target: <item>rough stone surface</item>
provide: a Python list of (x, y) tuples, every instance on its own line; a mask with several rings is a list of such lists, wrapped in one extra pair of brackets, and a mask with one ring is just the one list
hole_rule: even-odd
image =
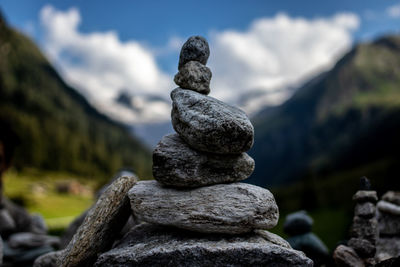
[(244, 152), (250, 149), (253, 143), (254, 135), (254, 129), (247, 115), (241, 110), (216, 99), (193, 91), (176, 88), (171, 93), (171, 97), (173, 101), (173, 106), (171, 114), (173, 127), (178, 134), (183, 138), (186, 143), (193, 148), (201, 151), (222, 154), (236, 154)]
[(61, 257), (63, 255), (64, 251), (62, 249), (61, 251), (57, 251), (48, 253), (41, 256), (36, 259), (33, 265), (33, 267), (58, 267), (57, 262), (60, 256)]
[(351, 238), (348, 242), (348, 246), (354, 249), (360, 257), (365, 258), (367, 258), (374, 257), (376, 250), (376, 248), (374, 244), (373, 244), (369, 241), (365, 239), (359, 238)]
[(58, 266), (82, 266), (91, 265), (96, 259), (98, 254), (105, 251), (111, 247), (116, 237), (130, 216), (129, 200), (127, 196), (127, 192), (137, 181), (136, 177), (132, 176), (130, 177), (122, 177), (113, 182), (100, 197), (95, 205), (89, 211), (84, 221), (71, 241), (66, 248), (63, 256), (59, 258)]
[(357, 238), (361, 238), (365, 239), (369, 241), (373, 244), (375, 244), (378, 237), (378, 223), (376, 218), (375, 217), (373, 218), (367, 219), (356, 216), (354, 216), (353, 220), (353, 224), (351, 230), (351, 236)]
[(343, 245), (339, 245), (335, 250), (333, 254), (333, 257), (338, 267), (363, 267), (365, 266), (363, 262), (357, 254), (352, 248)]
[(355, 215), (361, 217), (366, 218), (370, 218), (374, 217), (376, 212), (376, 208), (374, 204), (370, 202), (366, 202), (362, 203), (357, 203), (355, 207)]
[(292, 248), (288, 242), (281, 237), (277, 235), (266, 230), (253, 230), (255, 231), (253, 232), (262, 237), (267, 241), (279, 246), (287, 248), (292, 249)]
[(354, 196), (353, 194), (353, 200), (354, 200), (359, 203), (366, 202), (371, 202), (376, 203), (378, 199), (376, 191), (370, 191), (358, 190)]
[(273, 196), (267, 189), (244, 183), (221, 184), (191, 189), (178, 189), (162, 187), (157, 181), (139, 181), (129, 192), (133, 213), (142, 221), (163, 225), (173, 226), (189, 230), (206, 233), (222, 233), (235, 234), (249, 232), (255, 229), (270, 229), (276, 225), (279, 217), (278, 209)]
[(395, 204), (399, 206), (400, 206), (400, 192), (390, 191), (388, 191), (382, 196), (382, 200)]
[(378, 262), (386, 260), (395, 257), (400, 257), (400, 237), (396, 236), (397, 237), (380, 237), (377, 242), (376, 247), (376, 257), (378, 261)]
[(400, 216), (382, 212), (379, 210), (377, 214), (378, 222), (378, 226), (380, 235), (390, 235), (388, 236), (396, 235), (400, 235)]
[(165, 185), (179, 187), (196, 187), (221, 183), (235, 182), (246, 179), (250, 176), (254, 169), (255, 164), (253, 159), (245, 153), (234, 155), (221, 155), (198, 151), (191, 148), (176, 134), (172, 134), (163, 137), (153, 152), (153, 175), (155, 179)]
[(292, 235), (297, 235), (307, 233), (311, 231), (313, 223), (313, 219), (308, 215), (306, 211), (299, 211), (290, 214), (286, 216), (284, 224), (284, 230), (287, 234)]
[(83, 222), (89, 210), (86, 210), (86, 211), (72, 221), (68, 227), (64, 232), (60, 239), (60, 248), (63, 249), (67, 246), (72, 239), (74, 235), (77, 231), (80, 226)]
[(198, 92), (202, 94), (208, 95), (210, 91), (210, 84), (212, 73), (210, 69), (204, 65), (196, 61), (189, 61), (181, 68), (174, 78), (174, 82), (179, 86), (184, 89), (189, 89)]
[(95, 266), (188, 266), (192, 267), (207, 266), (312, 266), (312, 261), (306, 257), (302, 252), (276, 245), (253, 233), (239, 236), (215, 235), (205, 235), (181, 230), (167, 229), (163, 227), (153, 225), (143, 224), (131, 230), (115, 248), (99, 256)]
[(60, 238), (55, 236), (50, 236), (42, 234), (37, 234), (29, 232), (18, 232), (20, 233), (15, 233), (11, 235), (8, 239), (8, 245), (12, 248), (33, 248), (37, 247), (46, 246), (59, 247), (60, 242)]
[(180, 54), (178, 69), (181, 69), (187, 62), (192, 61), (197, 61), (204, 65), (206, 65), (208, 58), (210, 54), (209, 46), (207, 41), (204, 37), (198, 36), (191, 36), (184, 44), (182, 47)]

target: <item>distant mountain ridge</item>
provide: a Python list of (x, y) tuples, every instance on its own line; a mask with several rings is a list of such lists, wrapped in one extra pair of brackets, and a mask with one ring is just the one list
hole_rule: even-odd
[(21, 139), (21, 144), (15, 158), (15, 166), (20, 169), (25, 167), (70, 172), (89, 177), (104, 178), (111, 177), (120, 167), (132, 167), (141, 178), (151, 178), (151, 154), (143, 144), (132, 136), (124, 126), (111, 120), (97, 111), (77, 91), (66, 84), (45, 58), (33, 42), (22, 34), (8, 27), (2, 15), (0, 13), (0, 116), (10, 122)]
[(290, 99), (280, 106), (262, 111), (252, 118), (255, 128), (255, 143), (250, 153), (256, 160), (256, 170), (248, 182), (264, 186), (280, 186), (311, 179), (315, 183), (337, 176), (358, 178), (357, 174), (371, 176), (377, 188), (384, 188), (384, 183), (391, 183), (392, 187), (400, 185), (396, 178), (400, 173), (400, 158), (400, 36), (386, 36), (371, 43), (359, 44), (341, 59), (332, 70), (319, 75), (302, 86)]

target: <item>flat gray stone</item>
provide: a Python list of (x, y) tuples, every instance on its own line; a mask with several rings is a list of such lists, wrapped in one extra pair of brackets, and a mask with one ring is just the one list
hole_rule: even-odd
[(353, 194), (353, 200), (359, 203), (368, 202), (376, 203), (378, 200), (377, 194), (376, 191), (358, 190), (354, 196)]
[(241, 110), (216, 99), (193, 91), (176, 88), (171, 93), (171, 97), (173, 101), (173, 106), (171, 114), (173, 126), (175, 130), (184, 140), (190, 146), (195, 149), (206, 152), (221, 154), (238, 154), (249, 150), (253, 144), (254, 134), (254, 129), (247, 115)]
[(161, 225), (172, 226), (189, 230), (206, 233), (219, 233), (236, 234), (249, 232), (255, 229), (270, 229), (276, 225), (279, 217), (278, 209), (273, 196), (267, 189), (244, 183), (222, 184), (208, 186), (192, 189), (179, 189), (162, 187), (157, 181), (139, 181), (129, 192), (132, 211), (140, 220), (147, 222)]
[(178, 69), (181, 69), (187, 62), (192, 61), (197, 61), (204, 65), (206, 65), (208, 58), (210, 54), (209, 46), (207, 41), (204, 37), (198, 36), (191, 36), (184, 44), (182, 47), (180, 54)]
[(50, 252), (39, 257), (34, 261), (33, 267), (58, 267), (57, 262), (59, 258), (63, 255), (64, 251), (62, 250), (58, 251)]
[(43, 246), (47, 246), (58, 247), (60, 244), (60, 238), (56, 236), (51, 236), (43, 234), (37, 234), (29, 232), (18, 232), (20, 233), (15, 233), (11, 235), (8, 239), (8, 245), (12, 248), (34, 248)]
[(374, 203), (369, 202), (365, 202), (363, 203), (357, 203), (355, 207), (355, 213), (353, 213), (357, 216), (365, 218), (371, 218), (375, 216), (376, 211), (376, 207)]
[(343, 245), (339, 245), (335, 250), (333, 254), (333, 257), (335, 261), (337, 266), (344, 267), (364, 267), (365, 265), (362, 260), (352, 248)]
[(212, 75), (211, 70), (207, 67), (199, 62), (195, 61), (189, 61), (181, 68), (174, 78), (174, 82), (180, 87), (184, 89), (189, 89), (203, 94), (208, 95), (210, 91), (210, 83)]
[(365, 239), (359, 238), (351, 238), (348, 242), (348, 246), (353, 248), (356, 251), (359, 256), (363, 258), (367, 258), (374, 257), (376, 250), (375, 244), (373, 244), (369, 241)]
[(391, 191), (387, 191), (382, 197), (382, 200), (389, 202), (396, 205), (400, 206), (400, 192)]
[(154, 225), (142, 224), (131, 230), (115, 248), (99, 256), (95, 266), (188, 266), (192, 267), (211, 266), (312, 266), (312, 261), (301, 252), (274, 244), (266, 240), (262, 237), (254, 233), (238, 236), (214, 235), (207, 235), (179, 230), (170, 229)]
[(133, 187), (138, 179), (133, 176), (128, 177), (120, 177), (110, 185), (100, 197), (95, 205), (89, 211), (83, 222), (64, 251), (63, 256), (59, 258), (58, 266), (91, 266), (96, 260), (98, 254), (105, 251), (110, 248), (128, 219), (131, 213), (129, 206), (129, 200), (127, 196), (128, 190)]
[(386, 201), (385, 201), (382, 200), (377, 203), (377, 207), (379, 210), (381, 212), (397, 216), (400, 216), (400, 206), (397, 205)]
[(165, 185), (177, 187), (196, 187), (215, 184), (234, 182), (243, 180), (249, 177), (253, 171), (255, 164), (253, 159), (245, 153), (234, 155), (221, 155), (198, 151), (191, 148), (176, 134), (172, 134), (163, 137), (156, 147), (153, 153), (153, 175), (156, 180)]

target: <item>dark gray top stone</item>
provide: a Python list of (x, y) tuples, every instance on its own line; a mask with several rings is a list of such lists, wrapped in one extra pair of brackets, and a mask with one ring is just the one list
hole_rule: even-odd
[(191, 61), (197, 61), (204, 65), (206, 65), (208, 58), (210, 54), (209, 46), (207, 41), (204, 37), (198, 36), (191, 36), (184, 44), (182, 47), (180, 54), (178, 69), (182, 69), (180, 68), (188, 62)]
[(254, 134), (254, 129), (247, 115), (241, 110), (216, 99), (193, 91), (176, 88), (171, 93), (171, 97), (173, 101), (173, 106), (171, 114), (173, 127), (178, 134), (193, 148), (201, 151), (220, 154), (238, 154), (249, 150), (253, 144)]
[(246, 179), (250, 176), (254, 169), (254, 160), (245, 153), (234, 155), (221, 155), (197, 151), (191, 148), (176, 134), (172, 134), (163, 137), (153, 152), (153, 175), (155, 179), (165, 185), (177, 187), (195, 187), (223, 183), (234, 182)]
[(192, 267), (211, 266), (312, 266), (312, 261), (301, 252), (269, 242), (262, 237), (254, 233), (250, 233), (246, 235), (235, 236), (217, 235), (206, 235), (180, 230), (176, 230), (148, 224), (144, 224), (133, 228), (115, 248), (99, 256), (95, 266), (188, 266)]

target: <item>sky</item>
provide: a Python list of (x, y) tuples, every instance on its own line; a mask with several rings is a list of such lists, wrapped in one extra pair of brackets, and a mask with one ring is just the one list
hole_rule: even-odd
[[(207, 1), (119, 1), (83, 0), (79, 1), (1, 0), (0, 7), (10, 25), (27, 34), (38, 44), (66, 81), (76, 88), (102, 112), (127, 123), (142, 123), (168, 120), (170, 111), (169, 94), (174, 87), (173, 78), (177, 71), (180, 48), (187, 38), (193, 35), (202, 35), (209, 41), (211, 53), (208, 64), (213, 74), (210, 95), (232, 104), (239, 105), (250, 115), (266, 105), (277, 105), (287, 99), (299, 85), (319, 72), (331, 68), (338, 59), (356, 43), (370, 41), (385, 34), (400, 33), (400, 1), (382, 0), (290, 1), (286, 0), (274, 1), (239, 1), (235, 0)], [(136, 109), (117, 104), (114, 100), (123, 92), (133, 96), (132, 103)]]

